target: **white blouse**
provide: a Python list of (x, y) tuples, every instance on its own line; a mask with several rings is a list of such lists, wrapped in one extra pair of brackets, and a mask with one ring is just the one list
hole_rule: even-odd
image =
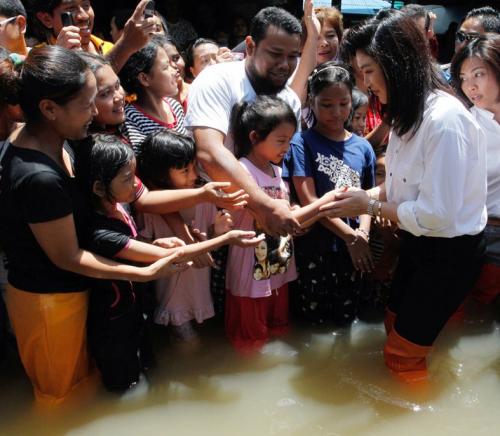
[(494, 118), (494, 114), (486, 110), (473, 106), (471, 112), (482, 129), (486, 136), (487, 173), (487, 206), (488, 216), (499, 219), (500, 217), (500, 124)]
[(487, 222), (486, 201), (487, 186), (486, 179), (486, 158), (485, 135), (472, 115), (458, 99), (442, 91), (436, 91), (427, 97), (424, 112), (423, 121), (416, 133), (412, 137), (410, 132), (401, 137), (391, 132), (386, 155), (386, 189), (388, 201), (398, 204), (397, 212), (401, 228), (416, 236), (443, 237), (449, 238), (464, 235), (473, 235), (482, 231)]

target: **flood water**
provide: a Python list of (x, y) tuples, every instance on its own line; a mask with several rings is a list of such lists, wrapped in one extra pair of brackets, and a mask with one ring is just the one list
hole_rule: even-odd
[(163, 330), (155, 331), (158, 364), (149, 376), (150, 390), (142, 396), (120, 400), (101, 391), (83, 404), (48, 415), (33, 410), (31, 388), (17, 362), (11, 358), (0, 374), (0, 434), (11, 435), (148, 435), (242, 435), (282, 436), (385, 435), (498, 435), (500, 431), (500, 337), (499, 304), (480, 310), (474, 307), (463, 324), (447, 326), (439, 338), (430, 360), (431, 379), (428, 385), (408, 386), (395, 379), (383, 365), (382, 350), (385, 337), (382, 323), (355, 322), (350, 329), (337, 330), (297, 327), (285, 338), (270, 343), (257, 356), (245, 357), (235, 354), (224, 338), (221, 325), (217, 320), (203, 326), (201, 333), (202, 344), (197, 350), (186, 351), (170, 345)]

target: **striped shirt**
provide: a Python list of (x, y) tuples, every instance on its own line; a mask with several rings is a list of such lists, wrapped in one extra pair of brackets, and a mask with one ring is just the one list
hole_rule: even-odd
[(148, 135), (164, 128), (183, 134), (187, 134), (188, 132), (185, 127), (185, 115), (182, 107), (174, 98), (164, 98), (165, 102), (172, 112), (174, 119), (173, 123), (166, 123), (144, 112), (142, 108), (134, 103), (126, 105), (125, 110), (126, 119), (125, 122), (125, 134), (132, 146), (136, 155), (139, 150), (142, 143)]

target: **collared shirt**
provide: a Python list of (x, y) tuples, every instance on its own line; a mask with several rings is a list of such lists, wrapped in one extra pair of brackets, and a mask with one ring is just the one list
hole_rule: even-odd
[(412, 137), (409, 132), (401, 137), (392, 132), (390, 138), (386, 156), (386, 188), (388, 201), (399, 205), (397, 211), (400, 227), (416, 236), (443, 237), (452, 237), (477, 234), (483, 230), (487, 220), (486, 205), (486, 158), (485, 135), (473, 116), (458, 99), (441, 91), (436, 91), (428, 96), (425, 106), (422, 124)]
[(494, 114), (486, 110), (473, 106), (471, 112), (482, 129), (486, 137), (487, 174), (487, 184), (488, 188), (487, 199), (487, 208), (489, 217), (500, 218), (500, 124), (494, 118)]

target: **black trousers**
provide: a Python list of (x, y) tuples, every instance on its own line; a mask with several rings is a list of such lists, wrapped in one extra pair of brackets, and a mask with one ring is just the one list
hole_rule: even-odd
[(445, 324), (466, 298), (478, 277), (485, 252), (485, 245), (482, 233), (473, 236), (467, 235), (451, 238), (416, 237), (407, 232), (402, 231), (400, 256), (392, 286), (388, 304), (388, 308), (397, 315), (394, 327), (397, 333), (404, 338), (416, 344), (426, 346), (432, 345)]

